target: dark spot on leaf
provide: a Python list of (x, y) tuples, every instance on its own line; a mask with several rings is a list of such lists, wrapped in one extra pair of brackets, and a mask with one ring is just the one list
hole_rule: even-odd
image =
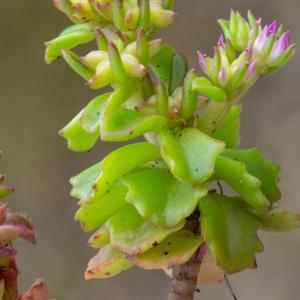
[(156, 247), (158, 244), (157, 240), (156, 242), (155, 240), (152, 244), (153, 247)]
[(200, 289), (198, 287), (195, 291), (198, 293), (200, 293)]
[(106, 272), (105, 275), (105, 276), (109, 276), (110, 274), (110, 272)]
[(164, 253), (165, 256), (169, 255), (169, 253), (170, 252), (166, 251)]
[(197, 168), (194, 170), (197, 172), (200, 170)]

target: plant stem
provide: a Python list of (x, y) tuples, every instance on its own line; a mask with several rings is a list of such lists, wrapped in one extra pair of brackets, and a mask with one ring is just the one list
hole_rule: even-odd
[(203, 132), (209, 135), (211, 135), (215, 133), (215, 132), (220, 126), (229, 112), (232, 106), (232, 101), (224, 102), (221, 103), (219, 102), (212, 101), (209, 105), (205, 113), (200, 120), (199, 129)]
[(172, 289), (168, 296), (168, 300), (193, 300), (197, 285), (198, 276), (200, 269), (201, 262), (197, 261), (197, 255), (194, 255), (189, 261), (184, 264), (177, 266), (173, 268), (173, 272)]
[[(207, 246), (204, 242), (196, 252), (190, 259), (190, 260), (183, 264), (182, 265), (174, 266), (172, 270), (172, 288), (170, 294), (169, 292), (168, 300), (193, 300), (197, 288), (198, 278), (199, 273), (202, 261), (207, 250)], [(187, 220), (186, 227), (196, 235), (198, 235), (200, 230), (200, 211), (195, 211)]]

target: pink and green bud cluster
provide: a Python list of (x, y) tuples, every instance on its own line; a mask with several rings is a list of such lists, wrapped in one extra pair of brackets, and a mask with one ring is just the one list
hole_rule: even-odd
[(230, 42), (234, 49), (239, 52), (247, 51), (249, 56), (249, 60), (257, 59), (257, 63), (259, 71), (261, 74), (275, 71), (284, 66), (293, 55), (295, 51), (295, 44), (290, 44), (289, 31), (283, 31), (283, 26), (278, 26), (276, 20), (272, 21), (269, 25), (262, 26), (262, 20), (254, 17), (250, 11), (248, 13), (248, 20), (244, 19), (239, 13), (240, 12), (231, 11), (230, 20), (218, 20), (224, 32), (225, 36)]
[[(248, 20), (245, 20), (238, 12), (232, 11), (231, 16), (229, 21), (223, 20), (219, 20), (225, 36), (221, 35), (215, 48), (213, 57), (209, 57), (198, 51), (198, 59), (201, 70), (211, 79), (199, 78), (194, 82), (194, 89), (206, 96), (217, 101), (227, 98), (227, 99), (240, 98), (259, 77), (260, 75), (273, 72), (284, 66), (293, 55), (295, 51), (295, 45), (289, 43), (289, 32), (283, 32), (282, 25), (278, 28), (276, 20), (262, 28), (261, 23), (261, 19), (256, 20), (250, 11), (248, 14)], [(226, 98), (220, 90), (215, 97), (206, 91), (207, 86), (208, 87), (213, 85), (215, 90), (220, 89), (226, 94)]]

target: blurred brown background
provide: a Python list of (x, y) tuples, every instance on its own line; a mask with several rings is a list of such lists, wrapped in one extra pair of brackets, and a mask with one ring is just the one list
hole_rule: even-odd
[[(22, 290), (29, 286), (35, 278), (41, 276), (47, 280), (53, 297), (59, 300), (163, 300), (170, 283), (162, 272), (150, 272), (134, 269), (116, 278), (104, 281), (84, 281), (83, 274), (87, 262), (94, 253), (85, 244), (88, 237), (73, 220), (77, 202), (69, 197), (68, 178), (102, 158), (114, 145), (99, 143), (91, 153), (85, 154), (72, 153), (67, 148), (64, 140), (57, 135), (57, 131), (71, 119), (92, 97), (93, 93), (85, 87), (83, 81), (62, 62), (47, 67), (43, 60), (43, 41), (53, 38), (68, 22), (65, 17), (53, 8), (51, 0), (2, 0), (0, 16), (0, 147), (6, 156), (0, 170), (8, 175), (8, 181), (17, 187), (17, 191), (10, 200), (10, 206), (15, 209), (28, 212), (35, 223), (38, 241), (38, 245), (32, 246), (20, 241), (17, 245), (20, 253), (18, 259), (22, 274), (20, 282)], [(283, 206), (291, 210), (300, 212), (299, 181), (300, 123), (299, 79), (300, 62), (298, 53), (290, 64), (277, 74), (264, 78), (253, 88), (244, 101), (243, 128), (243, 146), (260, 145), (265, 156), (280, 163), (283, 167), (282, 176)], [(173, 26), (164, 32), (166, 39), (186, 55), (192, 63), (196, 62), (195, 50), (200, 49), (209, 53), (220, 32), (216, 22), (217, 18), (228, 17), (230, 8), (240, 9), (243, 13), (249, 8), (269, 22), (275, 17), (289, 29), (293, 40), (300, 44), (300, 0), (237, 0), (177, 0), (178, 18)], [(259, 269), (231, 276), (231, 282), (240, 300), (260, 299), (269, 300), (300, 300), (300, 230), (287, 235), (261, 234), (265, 244), (265, 252), (258, 256)], [(202, 288), (201, 299), (231, 299), (224, 284)]]

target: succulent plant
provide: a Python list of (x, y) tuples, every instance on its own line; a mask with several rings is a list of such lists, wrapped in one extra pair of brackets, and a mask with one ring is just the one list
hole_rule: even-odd
[[(277, 71), (293, 56), (295, 46), (289, 44), (289, 35), (273, 22), (265, 27), (249, 11), (248, 20), (233, 10), (229, 20), (219, 20), (224, 33), (219, 40), (211, 58), (198, 51), (199, 64), (204, 74), (198, 75), (194, 68), (189, 69), (185, 58), (171, 46), (154, 37), (155, 32), (173, 22), (175, 13), (171, 11), (175, 1), (146, 0), (56, 0), (54, 4), (76, 24), (67, 28), (56, 38), (46, 43), (46, 61), (50, 63), (60, 57), (86, 81), (88, 88), (97, 89), (110, 86), (111, 91), (102, 93), (87, 104), (71, 122), (60, 131), (71, 150), (82, 152), (90, 151), (98, 139), (109, 142), (127, 142), (144, 135), (146, 142), (137, 141), (114, 150), (99, 162), (71, 179), (72, 188), (71, 195), (79, 200), (80, 207), (75, 216), (85, 231), (94, 231), (88, 243), (99, 252), (89, 263), (85, 275), (87, 279), (112, 277), (136, 265), (147, 270), (158, 269), (164, 270), (174, 279), (169, 299), (192, 299), (198, 282), (210, 282), (224, 279), (225, 273), (229, 274), (256, 267), (256, 254), (263, 251), (263, 245), (257, 235), (258, 230), (281, 232), (299, 227), (299, 216), (277, 207), (280, 194), (278, 184), (280, 167), (264, 159), (258, 148), (239, 149), (241, 106), (237, 103), (261, 75)], [(81, 56), (74, 52), (72, 48), (92, 41), (96, 41), (97, 49)], [(237, 194), (232, 198), (213, 188), (216, 183), (221, 187), (221, 182), (231, 187)]]
[[(19, 296), (17, 281), (19, 273), (16, 262), (16, 258), (17, 252), (13, 246), (13, 242), (19, 238), (23, 238), (33, 244), (36, 243), (33, 225), (29, 217), (24, 213), (17, 213), (9, 211), (7, 203), (0, 204), (0, 300), (49, 300), (47, 286), (42, 280), (37, 280), (32, 287), (31, 290)], [(0, 186), (0, 198), (1, 200), (13, 192), (15, 189), (7, 186)], [(2, 183), (6, 176), (0, 175), (0, 184)], [(0, 153), (0, 160), (1, 158), (1, 151)]]

